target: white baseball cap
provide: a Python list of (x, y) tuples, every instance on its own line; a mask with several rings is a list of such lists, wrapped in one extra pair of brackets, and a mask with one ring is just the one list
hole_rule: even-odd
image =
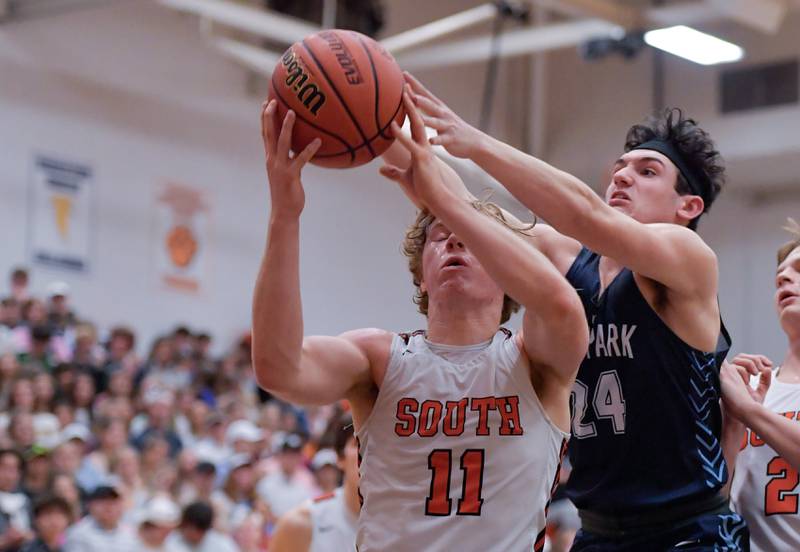
[(252, 443), (259, 442), (265, 438), (264, 432), (249, 420), (241, 419), (230, 423), (226, 431), (226, 435), (225, 437), (226, 443), (231, 444), (235, 441), (241, 440)]

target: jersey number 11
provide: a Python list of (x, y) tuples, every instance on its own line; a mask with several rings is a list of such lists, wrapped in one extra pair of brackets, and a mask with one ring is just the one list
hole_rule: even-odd
[[(452, 508), (452, 501), (450, 497), (452, 462), (452, 449), (434, 449), (428, 457), (428, 468), (432, 471), (430, 493), (426, 500), (425, 514), (433, 516), (450, 516)], [(480, 515), (483, 500), (481, 496), (485, 456), (485, 451), (481, 449), (467, 449), (460, 457), (460, 468), (463, 472), (461, 497), (458, 501), (456, 515)]]

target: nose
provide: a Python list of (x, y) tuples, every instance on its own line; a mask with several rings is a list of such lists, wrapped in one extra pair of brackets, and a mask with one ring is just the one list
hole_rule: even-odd
[(795, 280), (792, 274), (790, 274), (788, 270), (783, 270), (778, 276), (777, 280), (777, 284), (779, 288), (788, 283), (789, 284), (793, 283)]
[(446, 245), (447, 250), (460, 249), (464, 249), (463, 243), (458, 237), (451, 233), (447, 240)]
[(612, 180), (615, 185), (619, 188), (625, 187), (629, 187), (632, 183), (632, 179), (631, 170), (629, 166), (623, 166), (613, 174)]

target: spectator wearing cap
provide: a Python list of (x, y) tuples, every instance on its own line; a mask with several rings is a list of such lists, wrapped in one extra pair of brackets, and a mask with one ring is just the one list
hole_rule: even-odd
[(211, 496), (211, 501), (218, 519), (216, 526), (219, 530), (229, 531), (243, 521), (256, 507), (259, 499), (255, 489), (257, 479), (251, 456), (243, 453), (233, 455), (228, 463), (229, 469), (227, 477), (221, 489), (214, 491)]
[(308, 478), (302, 473), (307, 469), (302, 465), (303, 459), (302, 453), (303, 441), (298, 434), (288, 434), (283, 438), (276, 456), (278, 464), (278, 469), (260, 480), (257, 485), (257, 491), (259, 496), (268, 507), (272, 516), (276, 520), (287, 512), (312, 496), (312, 490), (307, 483)]
[(34, 503), (33, 511), (35, 532), (35, 538), (22, 548), (20, 552), (62, 552), (62, 547), (67, 529), (72, 520), (72, 511), (69, 504), (64, 498), (51, 494), (45, 494)]
[[(75, 314), (70, 307), (70, 287), (66, 282), (60, 281), (56, 281), (49, 284), (46, 291), (49, 305), (48, 314), (48, 325), (53, 332), (58, 335), (64, 335), (68, 329), (73, 329), (77, 322)], [(71, 338), (74, 339), (74, 332)]]
[(38, 445), (34, 445), (24, 454), (24, 470), (22, 482), (22, 489), (31, 502), (36, 503), (39, 498), (49, 493), (52, 486), (52, 477), (50, 453), (48, 449)]
[(136, 552), (134, 533), (130, 527), (120, 522), (124, 511), (120, 493), (114, 485), (99, 485), (87, 497), (89, 514), (68, 530), (63, 552)]
[(188, 480), (184, 484), (179, 493), (179, 501), (182, 506), (196, 501), (211, 502), (211, 496), (215, 489), (217, 469), (214, 463), (206, 460), (201, 460), (195, 466)]
[(150, 388), (145, 393), (143, 399), (146, 409), (146, 415), (135, 418), (131, 425), (131, 431), (134, 436), (130, 443), (136, 448), (142, 452), (145, 441), (151, 437), (156, 436), (166, 440), (169, 445), (169, 458), (175, 458), (182, 448), (182, 444), (178, 435), (173, 428), (173, 411), (174, 393), (162, 388)]
[(319, 494), (326, 494), (334, 491), (340, 485), (342, 476), (342, 472), (339, 466), (339, 458), (335, 450), (331, 448), (322, 448), (316, 452), (312, 459), (311, 464), (315, 479), (315, 481)]
[(10, 449), (2, 449), (0, 453), (0, 551), (9, 548), (14, 549), (30, 537), (29, 501), (26, 495), (19, 490), (24, 464), (23, 459), (19, 453)]
[(137, 551), (144, 552), (168, 552), (166, 541), (172, 531), (177, 528), (181, 515), (179, 507), (166, 495), (157, 495), (147, 501), (137, 514), (138, 520), (138, 530), (135, 545)]
[(9, 273), (9, 281), (10, 295), (19, 302), (23, 302), (29, 299), (29, 274), (27, 269), (23, 267), (16, 267)]
[(191, 503), (184, 508), (179, 529), (167, 538), (167, 549), (171, 552), (238, 552), (238, 548), (230, 537), (213, 529), (214, 519), (214, 511), (208, 503), (198, 501)]

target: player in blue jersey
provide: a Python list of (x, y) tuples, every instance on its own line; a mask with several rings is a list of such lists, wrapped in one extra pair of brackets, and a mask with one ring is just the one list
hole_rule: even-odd
[(522, 203), (553, 226), (537, 226), (533, 240), (579, 291), (590, 325), (590, 345), (574, 386), (572, 432), (569, 452), (573, 470), (566, 491), (578, 508), (583, 523), (572, 550), (748, 550), (748, 532), (743, 519), (729, 509), (727, 500), (720, 492), (729, 477), (722, 452), (719, 365), (731, 343), (722, 325), (717, 299), (718, 263), (715, 254), (694, 231), (701, 215), (707, 211), (724, 183), (724, 169), (718, 152), (707, 133), (675, 109), (629, 130), (623, 152), (614, 163), (612, 179), (603, 199), (578, 179), (472, 128), (410, 75), (406, 77), (428, 126), (439, 132), (430, 142), (444, 146), (454, 156), (471, 159), (508, 189)]

